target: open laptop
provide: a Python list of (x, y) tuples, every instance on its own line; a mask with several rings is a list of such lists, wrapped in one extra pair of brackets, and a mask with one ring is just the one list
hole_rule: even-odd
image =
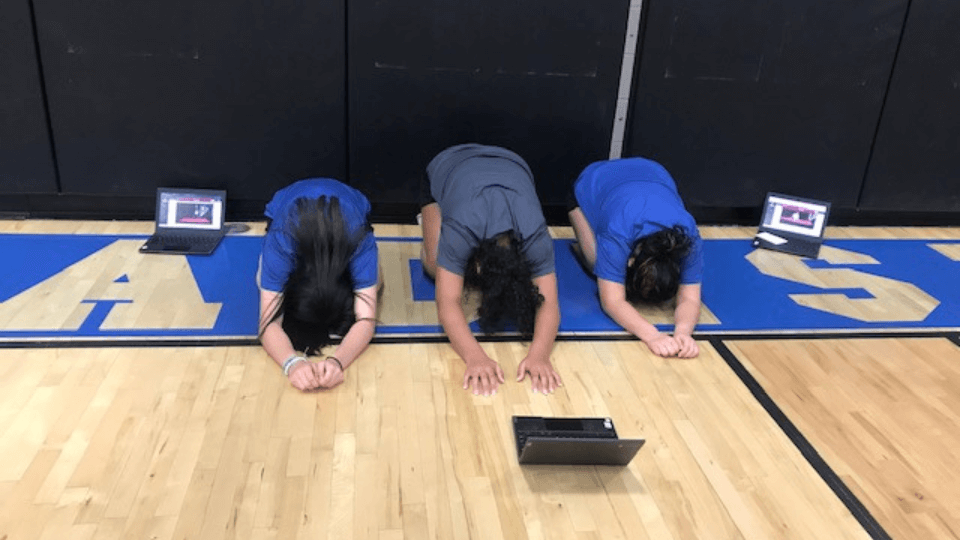
[(830, 203), (770, 192), (765, 199), (763, 215), (758, 232), (753, 241), (754, 246), (817, 259), (823, 239), (825, 227), (830, 210)]
[(526, 464), (616, 465), (623, 466), (629, 463), (645, 443), (645, 439), (619, 439), (611, 418), (561, 418), (513, 416), (513, 424), (517, 447), (519, 463)]
[(224, 223), (225, 191), (179, 188), (158, 188), (156, 207), (156, 231), (139, 250), (144, 253), (188, 254), (203, 255), (212, 253), (226, 234)]

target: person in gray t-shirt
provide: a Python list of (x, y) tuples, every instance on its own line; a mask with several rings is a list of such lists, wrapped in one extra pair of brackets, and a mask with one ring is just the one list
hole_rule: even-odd
[(424, 240), (421, 255), (425, 272), (436, 280), (438, 316), (452, 346), (465, 362), (464, 388), (472, 387), (475, 394), (491, 395), (505, 379), (498, 363), (485, 354), (469, 328), (460, 303), (464, 287), (480, 290), (480, 327), (485, 332), (500, 330), (506, 321), (515, 322), (522, 336), (533, 338), (527, 356), (518, 366), (517, 381), (530, 374), (533, 391), (551, 392), (562, 383), (549, 358), (560, 320), (552, 240), (547, 229), (529, 166), (520, 156), (503, 148), (473, 144), (465, 144), (445, 149), (429, 163), (421, 190), (422, 223)]

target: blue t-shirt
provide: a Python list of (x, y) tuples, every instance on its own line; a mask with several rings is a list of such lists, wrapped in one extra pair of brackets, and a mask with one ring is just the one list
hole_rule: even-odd
[(553, 245), (536, 192), (533, 175), (527, 163), (518, 154), (503, 148), (473, 144), (463, 144), (445, 149), (429, 163), (426, 170), (431, 189), (431, 194), (440, 207), (442, 223), (438, 247), (438, 266), (462, 277), (469, 257), (480, 242), (511, 230), (519, 237), (521, 253), (531, 265), (532, 277), (538, 277), (555, 272)]
[[(303, 198), (314, 200), (322, 196), (337, 197), (349, 231), (353, 233), (366, 226), (371, 206), (369, 202), (362, 193), (336, 180), (320, 178), (299, 181), (277, 192), (266, 207), (265, 215), (272, 220), (264, 240), (260, 261), (259, 284), (262, 289), (278, 293), (282, 290), (295, 264), (295, 247), (293, 235), (297, 225), (296, 200)], [(366, 233), (350, 261), (350, 270), (357, 290), (376, 285), (378, 278), (378, 253), (373, 233)]]
[(627, 158), (617, 160), (596, 162), (586, 167), (577, 180), (574, 189), (577, 201), (596, 237), (596, 261), (594, 272), (597, 277), (621, 284), (625, 283), (627, 262), (636, 240), (679, 224), (692, 239), (692, 247), (681, 263), (681, 284), (693, 284), (702, 282), (703, 268), (702, 242), (694, 219), (685, 209), (672, 178), (666, 170), (656, 162), (641, 158)]

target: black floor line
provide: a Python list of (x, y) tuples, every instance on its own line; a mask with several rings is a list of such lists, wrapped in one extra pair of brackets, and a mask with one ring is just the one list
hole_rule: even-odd
[[(729, 334), (720, 336), (694, 335), (698, 340), (709, 341), (712, 345), (809, 463), (874, 540), (892, 540), (889, 535), (823, 459), (812, 445), (788, 418), (757, 381), (726, 346), (724, 341), (740, 340), (830, 339), (928, 337), (947, 338), (960, 348), (960, 333), (945, 331), (926, 331), (922, 332), (906, 332), (872, 333), (852, 332), (825, 334)], [(162, 340), (141, 339), (135, 340), (45, 340), (0, 341), (0, 349), (35, 348), (106, 348), (260, 346), (258, 339), (242, 338), (209, 338)], [(448, 341), (445, 335), (414, 335), (410, 336), (382, 336), (373, 338), (373, 343), (384, 344), (425, 343), (438, 343)], [(617, 341), (634, 340), (633, 336), (622, 334), (591, 334), (587, 335), (559, 335), (556, 341)], [(479, 335), (477, 340), (488, 342), (517, 341), (516, 335), (501, 335), (487, 336)]]
[[(148, 338), (126, 339), (111, 338), (71, 339), (67, 338), (51, 339), (22, 339), (0, 340), (0, 349), (47, 348), (127, 348), (158, 347), (182, 347), (247, 346), (260, 345), (256, 338), (248, 336), (226, 337), (198, 337), (192, 338)], [(934, 330), (918, 331), (889, 331), (873, 332), (851, 331), (828, 333), (769, 333), (693, 334), (694, 338), (701, 341), (799, 340), (840, 339), (930, 338), (945, 338), (960, 346), (960, 335), (956, 331)], [(439, 343), (448, 342), (445, 334), (425, 334), (399, 335), (381, 334), (372, 339), (372, 344)], [(590, 333), (586, 334), (562, 334), (557, 336), (556, 341), (636, 341), (634, 336), (624, 333)], [(479, 342), (504, 342), (521, 341), (516, 334), (480, 335), (475, 336)]]
[(873, 540), (892, 540), (889, 535), (823, 459), (817, 451), (776, 404), (756, 380), (719, 338), (714, 338), (709, 341), (730, 367), (797, 448), (808, 462), (857, 520)]
[(861, 330), (832, 332), (828, 331), (816, 332), (786, 332), (764, 333), (760, 332), (742, 333), (732, 333), (694, 334), (694, 338), (709, 340), (740, 341), (775, 340), (814, 340), (837, 339), (884, 339), (907, 338), (946, 338), (951, 339), (958, 335), (956, 329), (940, 330), (934, 330), (883, 330), (870, 332)]
[(247, 346), (259, 345), (259, 341), (252, 338), (240, 338), (236, 339), (224, 338), (199, 338), (197, 339), (159, 339), (113, 340), (98, 339), (94, 340), (57, 340), (31, 341), (27, 340), (15, 341), (0, 341), (0, 349), (59, 349), (82, 348), (138, 348), (161, 347), (214, 347)]

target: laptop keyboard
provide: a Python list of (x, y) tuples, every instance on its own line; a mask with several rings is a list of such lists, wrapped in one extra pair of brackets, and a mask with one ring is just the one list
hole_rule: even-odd
[(191, 236), (171, 235), (167, 234), (155, 239), (151, 246), (160, 249), (168, 249), (180, 251), (195, 247), (201, 250), (211, 250), (215, 248), (220, 239), (217, 237), (201, 237)]
[(529, 437), (545, 437), (555, 439), (581, 439), (585, 438), (604, 439), (617, 439), (618, 435), (614, 432), (592, 432), (574, 431), (566, 432), (559, 430), (550, 431), (549, 429), (542, 431), (525, 431), (517, 434), (518, 449), (522, 451)]

